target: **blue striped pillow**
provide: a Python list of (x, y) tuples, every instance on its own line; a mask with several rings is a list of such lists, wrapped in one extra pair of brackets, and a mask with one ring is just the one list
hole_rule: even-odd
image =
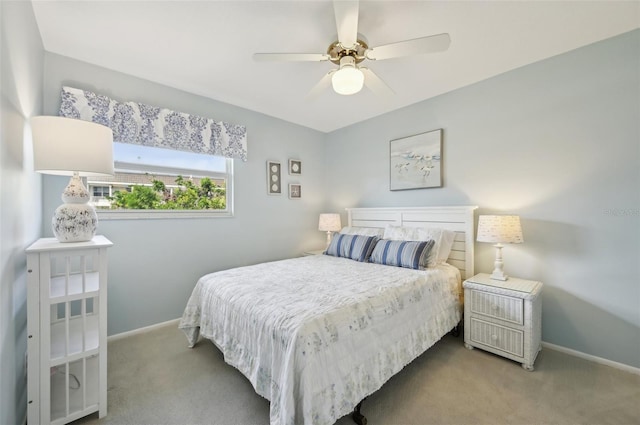
[(426, 268), (429, 254), (435, 243), (434, 240), (424, 241), (379, 240), (376, 245), (370, 257), (370, 262), (386, 265), (415, 269)]
[(344, 234), (335, 235), (325, 253), (327, 255), (349, 258), (357, 261), (364, 262), (368, 261), (372, 251), (379, 237), (374, 236), (352, 235)]

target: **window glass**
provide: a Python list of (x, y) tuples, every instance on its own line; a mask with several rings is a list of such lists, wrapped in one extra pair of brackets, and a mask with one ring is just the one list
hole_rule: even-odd
[(174, 150), (120, 143), (114, 143), (115, 176), (109, 177), (97, 177), (89, 178), (87, 184), (92, 197), (90, 201), (102, 215), (117, 212), (130, 212), (134, 211), (166, 215), (161, 213), (181, 211), (231, 215), (232, 207), (231, 203), (232, 177), (232, 160), (227, 158)]
[(227, 159), (223, 157), (160, 148), (143, 146), (116, 142), (114, 145), (114, 159), (117, 168), (124, 168), (132, 166), (157, 167), (165, 167), (169, 166), (176, 169), (200, 170), (204, 172), (225, 172)]

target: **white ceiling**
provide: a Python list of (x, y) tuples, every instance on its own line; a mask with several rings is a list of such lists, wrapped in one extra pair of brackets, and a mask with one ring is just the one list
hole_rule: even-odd
[(451, 46), (447, 52), (373, 62), (366, 64), (396, 92), (392, 99), (380, 99), (366, 89), (353, 96), (341, 96), (329, 89), (314, 101), (305, 100), (306, 93), (335, 65), (331, 63), (254, 62), (251, 54), (259, 52), (323, 53), (337, 37), (332, 3), (328, 1), (80, 1), (34, 0), (33, 5), (45, 50), (262, 113), (324, 132), (328, 132), (473, 83), (522, 66), (640, 27), (640, 3), (636, 1), (408, 1), (361, 1), (359, 31), (373, 47), (398, 41), (446, 32), (451, 36)]

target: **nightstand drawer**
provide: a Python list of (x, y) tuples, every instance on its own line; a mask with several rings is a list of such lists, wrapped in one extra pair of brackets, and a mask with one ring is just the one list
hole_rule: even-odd
[(518, 298), (471, 290), (471, 298), (470, 302), (471, 308), (471, 312), (480, 314), (506, 321), (521, 325), (524, 325), (523, 304), (523, 300)]
[(471, 341), (501, 350), (518, 357), (524, 357), (523, 331), (512, 329), (473, 318), (471, 318)]

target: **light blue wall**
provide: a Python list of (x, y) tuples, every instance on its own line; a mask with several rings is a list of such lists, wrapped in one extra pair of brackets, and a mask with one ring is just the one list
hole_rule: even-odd
[[(324, 134), (257, 113), (47, 52), (45, 59), (45, 113), (57, 114), (60, 102), (60, 88), (64, 85), (91, 90), (121, 100), (131, 100), (248, 126), (248, 162), (234, 160), (235, 217), (231, 218), (153, 220), (101, 220), (98, 230), (116, 244), (109, 252), (108, 334), (112, 335), (180, 317), (189, 296), (198, 278), (205, 273), (238, 266), (301, 255), (304, 250), (323, 246), (323, 234), (317, 230), (318, 215), (324, 207), (324, 163), (320, 158), (324, 157)], [(290, 157), (303, 161), (303, 174), (295, 178), (284, 172), (282, 181), (302, 183), (302, 200), (291, 200), (286, 193), (280, 196), (267, 196), (266, 160), (278, 160), (284, 165)], [(60, 201), (60, 195), (68, 179), (46, 175), (44, 182), (44, 208), (45, 234), (51, 235), (49, 220)]]
[(26, 301), (26, 256), (24, 250), (40, 236), (42, 211), (41, 192), (41, 176), (33, 172), (32, 144), (29, 132), (25, 125), (29, 117), (41, 114), (43, 88), (42, 77), (44, 52), (31, 4), (27, 2), (9, 2), (1, 1), (0, 8), (1, 47), (0, 52), (1, 75), (0, 90), (0, 286), (0, 424), (23, 424), (26, 420), (26, 384), (25, 367), (27, 306)]
[[(506, 273), (543, 282), (543, 339), (547, 342), (640, 368), (640, 31), (635, 31), (537, 63), (329, 134), (325, 161), (329, 209), (357, 206), (479, 205), (478, 213), (507, 213), (521, 215), (525, 244), (504, 247)], [(389, 192), (389, 140), (439, 128), (443, 128), (444, 184), (443, 188)], [(489, 272), (493, 269), (494, 249), (488, 244), (476, 243), (476, 272)]]

